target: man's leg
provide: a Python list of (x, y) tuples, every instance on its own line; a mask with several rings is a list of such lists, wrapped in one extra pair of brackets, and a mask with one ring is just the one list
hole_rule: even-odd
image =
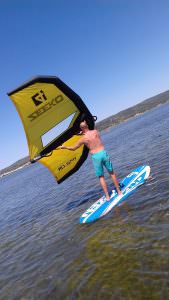
[(110, 199), (109, 192), (108, 194), (107, 184), (106, 184), (104, 176), (99, 176), (99, 180), (102, 188), (106, 196), (106, 200), (109, 201)]
[(113, 171), (109, 173), (111, 177), (116, 189), (118, 193), (118, 195), (122, 195), (122, 193), (119, 187), (119, 183), (116, 176), (114, 172)]

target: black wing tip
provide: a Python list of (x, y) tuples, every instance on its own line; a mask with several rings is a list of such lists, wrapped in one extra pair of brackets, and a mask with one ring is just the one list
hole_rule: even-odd
[(11, 91), (6, 93), (8, 94), (6, 95), (10, 96), (15, 93), (32, 84), (35, 84), (33, 83), (40, 81), (38, 82), (50, 81), (48, 82), (55, 81), (60, 81), (60, 82), (62, 81), (58, 78), (60, 77), (49, 75), (37, 75), (35, 76), (34, 76), (28, 80), (26, 81), (22, 84)]

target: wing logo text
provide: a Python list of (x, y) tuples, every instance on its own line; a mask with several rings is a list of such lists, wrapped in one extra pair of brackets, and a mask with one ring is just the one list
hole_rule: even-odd
[[(33, 120), (34, 121), (39, 117), (45, 113), (53, 107), (64, 100), (63, 96), (62, 95), (58, 95), (58, 96), (54, 98), (50, 101), (46, 103), (46, 104), (42, 106), (38, 109), (29, 115), (28, 117), (32, 123)], [(42, 103), (43, 103), (39, 98), (37, 99), (36, 97), (36, 101), (40, 102), (39, 103), (38, 105)], [(35, 94), (34, 96), (36, 96)]]
[(60, 171), (64, 169), (65, 167), (69, 166), (72, 162), (76, 161), (76, 157), (74, 157), (68, 161), (64, 164), (62, 164), (62, 165), (58, 167), (58, 171)]

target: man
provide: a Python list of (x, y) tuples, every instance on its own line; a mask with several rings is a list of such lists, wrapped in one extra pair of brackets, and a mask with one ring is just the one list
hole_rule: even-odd
[(58, 148), (62, 149), (66, 149), (72, 151), (76, 150), (77, 149), (81, 146), (83, 145), (87, 146), (91, 154), (96, 176), (99, 177), (99, 180), (106, 197), (106, 200), (109, 202), (110, 198), (104, 176), (104, 172), (103, 167), (105, 167), (109, 173), (119, 195), (123, 194), (120, 190), (118, 181), (114, 172), (113, 169), (112, 163), (108, 154), (104, 147), (104, 146), (100, 138), (99, 132), (96, 130), (90, 130), (87, 125), (86, 121), (84, 121), (80, 123), (80, 128), (82, 132), (83, 137), (77, 142), (77, 144), (72, 147), (67, 147), (63, 145)]

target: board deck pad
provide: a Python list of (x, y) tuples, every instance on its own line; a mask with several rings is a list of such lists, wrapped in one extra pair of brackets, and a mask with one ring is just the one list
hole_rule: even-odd
[(88, 209), (84, 212), (80, 218), (80, 223), (87, 223), (95, 221), (105, 215), (113, 208), (124, 200), (135, 191), (137, 187), (145, 183), (146, 179), (149, 177), (150, 173), (150, 167), (145, 165), (144, 166), (140, 166), (132, 171), (129, 175), (124, 178), (120, 183), (123, 187), (121, 188), (122, 194), (123, 195), (118, 195), (115, 189), (113, 189), (111, 194), (110, 197), (110, 201), (106, 200), (105, 196), (102, 197), (98, 200)]

